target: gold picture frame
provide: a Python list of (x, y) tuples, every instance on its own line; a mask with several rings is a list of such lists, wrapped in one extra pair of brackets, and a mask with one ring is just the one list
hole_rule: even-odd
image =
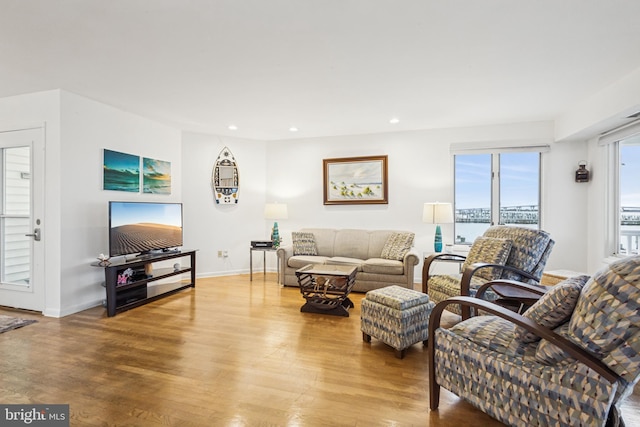
[(388, 184), (387, 155), (341, 158), (323, 159), (324, 199), (324, 205), (373, 204), (388, 204)]

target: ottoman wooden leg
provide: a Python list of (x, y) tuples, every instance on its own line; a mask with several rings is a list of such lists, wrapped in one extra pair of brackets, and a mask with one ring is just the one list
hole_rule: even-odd
[(405, 354), (405, 350), (407, 349), (399, 350), (395, 349), (395, 354), (396, 358), (401, 359), (403, 359)]
[(363, 341), (367, 342), (367, 343), (371, 342), (371, 336), (363, 332)]

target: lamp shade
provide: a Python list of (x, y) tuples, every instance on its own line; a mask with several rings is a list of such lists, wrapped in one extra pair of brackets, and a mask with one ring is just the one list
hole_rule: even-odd
[(271, 219), (275, 220), (282, 219), (288, 219), (288, 214), (287, 205), (285, 204), (274, 203), (270, 203), (265, 205), (264, 214), (265, 219)]
[(433, 202), (431, 203), (424, 203), (423, 214), (423, 222), (427, 223), (436, 224), (442, 224), (453, 223), (453, 211), (451, 203), (445, 203)]

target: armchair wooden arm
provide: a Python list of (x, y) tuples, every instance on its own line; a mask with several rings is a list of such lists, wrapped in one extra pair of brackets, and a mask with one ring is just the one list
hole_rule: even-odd
[(422, 289), (423, 293), (428, 293), (428, 283), (430, 267), (433, 262), (443, 261), (450, 262), (458, 262), (462, 263), (466, 260), (465, 256), (457, 254), (441, 253), (437, 254), (433, 254), (426, 258), (424, 262), (422, 273)]
[(442, 313), (447, 306), (453, 304), (458, 304), (469, 309), (472, 307), (500, 317), (520, 326), (555, 345), (577, 360), (596, 372), (612, 384), (621, 378), (605, 364), (587, 351), (557, 334), (552, 330), (537, 324), (531, 320), (500, 306), (490, 302), (471, 297), (461, 297), (450, 298), (437, 304), (430, 314), (428, 338), (429, 366), (430, 409), (437, 410), (439, 403), (439, 386), (436, 382), (435, 375), (435, 332), (440, 326)]

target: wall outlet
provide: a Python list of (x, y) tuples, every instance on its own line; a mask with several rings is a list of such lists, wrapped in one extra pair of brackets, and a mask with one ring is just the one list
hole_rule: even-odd
[(226, 250), (220, 250), (217, 252), (217, 256), (220, 258), (227, 258), (228, 256), (228, 251)]

